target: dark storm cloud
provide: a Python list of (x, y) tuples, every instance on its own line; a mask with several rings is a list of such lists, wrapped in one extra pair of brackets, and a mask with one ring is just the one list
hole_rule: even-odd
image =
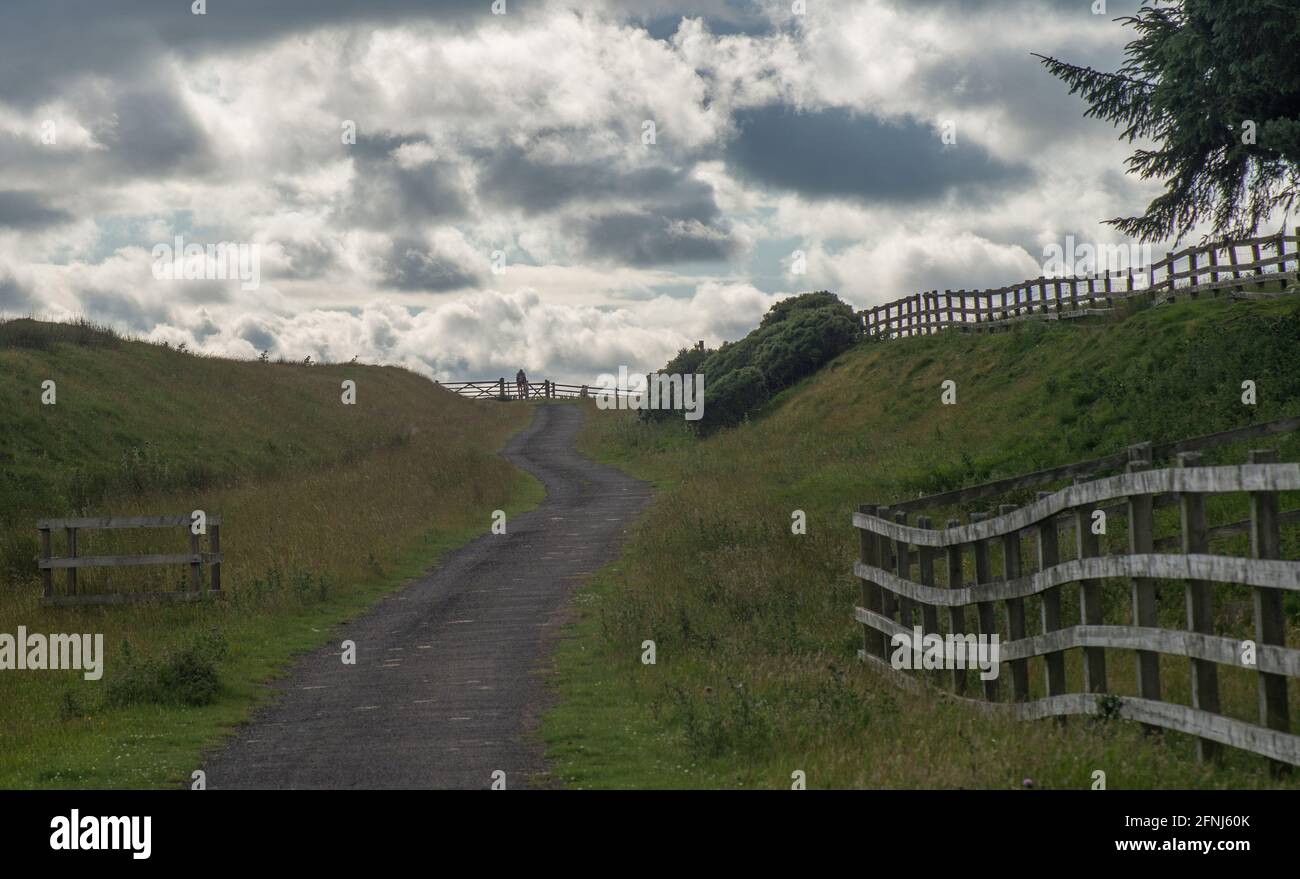
[(710, 198), (660, 212), (620, 211), (595, 216), (588, 219), (582, 232), (587, 256), (625, 265), (647, 267), (694, 262), (715, 262), (729, 260), (739, 249), (731, 234), (729, 224), (719, 218), (715, 204)]
[(656, 39), (667, 40), (676, 32), (683, 18), (702, 19), (714, 35), (747, 34), (752, 35), (768, 34), (773, 30), (772, 21), (764, 12), (764, 4), (750, 0), (698, 0), (686, 4), (678, 0), (611, 0), (609, 7), (626, 16), (630, 22), (642, 27)]
[(275, 347), (277, 340), (273, 333), (267, 328), (258, 323), (251, 321), (238, 330), (238, 336), (247, 341), (260, 351), (269, 351)]
[(406, 144), (426, 143), (426, 137), (415, 135), (409, 136), (381, 133), (370, 138), (359, 133), (356, 144), (343, 148), (352, 150), (356, 169), (344, 208), (338, 218), (346, 227), (358, 224), (377, 229), (418, 226), (430, 221), (442, 221), (465, 218), (468, 214), (466, 197), (458, 181), (458, 166), (450, 162), (438, 160), (412, 167), (401, 167), (392, 152)]
[(1142, 5), (1142, 0), (1104, 0), (1104, 11), (1093, 13), (1094, 0), (885, 0), (888, 4), (904, 11), (929, 8), (962, 13), (992, 13), (1002, 15), (1012, 12), (1049, 14), (1058, 20), (1062, 14), (1074, 13), (1107, 20), (1134, 13)]
[[(379, 23), (421, 19), (444, 22), (481, 20), (490, 14), (490, 4), (481, 0), (301, 0), (208, 0), (206, 15), (193, 15), (190, 0), (5, 0), (0, 5), (0, 99), (27, 105), (59, 92), (64, 83), (89, 73), (111, 77), (150, 64), (158, 55), (170, 51), (186, 54), (271, 40), (290, 32), (303, 32), (322, 26), (354, 21)], [(506, 19), (516, 19), (528, 4), (514, 1)]]
[(132, 176), (166, 176), (205, 157), (208, 147), (204, 134), (185, 106), (171, 92), (155, 89), (131, 90), (115, 97), (111, 122), (102, 123), (93, 131), (96, 141), (107, 148), (106, 159), (119, 169)]
[(0, 277), (0, 313), (25, 311), (33, 301), (27, 292), (12, 278)]
[(153, 84), (137, 86), (127, 83), (116, 94), (98, 94), (89, 100), (82, 92), (70, 96), (74, 116), (79, 116), (98, 147), (88, 151), (65, 148), (66, 129), (60, 119), (53, 119), (56, 144), (46, 145), (41, 142), (42, 130), (38, 125), (28, 133), (0, 133), (0, 169), (22, 168), (24, 173), (47, 181), (48, 187), (66, 192), (91, 191), (132, 178), (160, 179), (181, 172), (198, 175), (214, 167), (214, 148), (184, 102), (169, 87)]
[(281, 240), (280, 245), (284, 255), (286, 264), (276, 276), (300, 279), (310, 279), (319, 278), (336, 263), (335, 251), (327, 242), (316, 239), (308, 240)]
[(117, 291), (109, 291), (89, 289), (78, 291), (78, 299), (84, 312), (101, 320), (124, 325), (131, 330), (148, 331), (167, 320), (167, 309), (160, 306), (149, 307)]
[[(956, 120), (960, 128), (961, 108), (1000, 108), (1025, 129), (1033, 131), (1035, 142), (1044, 144), (1064, 138), (1093, 135), (1106, 130), (1106, 124), (1084, 117), (1089, 105), (1076, 95), (1070, 95), (1066, 85), (1047, 71), (1037, 58), (1026, 52), (1022, 54), (981, 55), (971, 59), (928, 68), (918, 79), (927, 94), (947, 95), (957, 99)], [(1102, 53), (1068, 49), (1061, 57), (1069, 62), (1100, 69), (1115, 70), (1122, 62), (1122, 46)]]
[(530, 215), (552, 211), (572, 202), (634, 200), (641, 204), (673, 204), (712, 198), (709, 186), (685, 177), (684, 171), (668, 167), (622, 168), (608, 162), (543, 163), (532, 160), (525, 151), (516, 147), (508, 147), (494, 153), (480, 165), (479, 192), (481, 197), (497, 205), (515, 207)]
[(957, 132), (958, 146), (944, 146), (936, 130), (912, 121), (893, 123), (839, 109), (801, 114), (779, 104), (736, 113), (738, 133), (726, 147), (727, 161), (736, 171), (762, 184), (794, 191), (809, 198), (854, 198), (862, 201), (904, 204), (932, 201), (964, 189), (980, 189), (988, 185), (1013, 186), (1029, 182), (1029, 170), (1004, 164)]
[(406, 291), (442, 292), (476, 285), (482, 280), (477, 275), (430, 249), (425, 242), (413, 239), (400, 238), (393, 241), (387, 261), (382, 271), (383, 281), (389, 287)]
[(40, 194), (26, 191), (8, 191), (0, 190), (0, 228), (21, 229), (38, 229), (71, 221), (72, 217), (69, 213), (49, 206)]

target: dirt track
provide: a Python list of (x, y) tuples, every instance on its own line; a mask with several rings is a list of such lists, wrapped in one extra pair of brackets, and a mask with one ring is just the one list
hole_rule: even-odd
[[(208, 788), (490, 788), (494, 770), (504, 770), (508, 789), (522, 787), (544, 766), (540, 746), (528, 733), (545, 698), (540, 673), (573, 588), (614, 557), (628, 528), (650, 499), (650, 486), (578, 455), (573, 443), (584, 413), (575, 405), (539, 405), (532, 425), (508, 444), (506, 457), (544, 482), (547, 496), (536, 510), (510, 518), (505, 535), (486, 535), (447, 556), (435, 570), (387, 597), (363, 616), (339, 627), (328, 645), (301, 658), (288, 676), (276, 684), (277, 698), (206, 762)], [(339, 646), (345, 638), (356, 642), (357, 664), (343, 665)]]

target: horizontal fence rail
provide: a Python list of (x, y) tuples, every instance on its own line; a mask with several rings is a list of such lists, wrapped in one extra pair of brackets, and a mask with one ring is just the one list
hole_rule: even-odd
[(623, 389), (608, 389), (603, 386), (563, 384), (550, 381), (519, 383), (500, 378), (495, 380), (488, 380), (457, 382), (437, 382), (440, 386), (454, 393), (474, 399), (516, 400), (521, 399), (585, 398), (611, 394), (624, 397), (633, 396), (633, 392)]
[[(863, 628), (862, 658), (910, 688), (926, 686), (899, 651), (911, 652), (918, 632), (941, 652), (952, 691), (964, 702), (1022, 719), (1083, 714), (1115, 716), (1195, 736), (1200, 759), (1214, 758), (1224, 745), (1257, 753), (1279, 767), (1300, 765), (1300, 737), (1292, 732), (1287, 685), (1300, 674), (1300, 650), (1288, 647), (1283, 595), (1300, 593), (1300, 561), (1283, 557), (1283, 525), (1300, 522), (1300, 510), (1280, 510), (1280, 493), (1300, 491), (1300, 463), (1277, 463), (1274, 450), (1253, 450), (1246, 465), (1202, 466), (1199, 451), (1180, 450), (1176, 466), (1152, 470), (1151, 443), (1131, 447), (1125, 472), (1044, 493), (1025, 506), (1003, 505), (997, 513), (973, 513), (965, 524), (953, 518), (937, 529), (926, 515), (909, 522), (909, 510), (865, 504), (851, 519), (859, 535), (859, 558), (852, 571), (862, 587), (854, 618)], [(952, 661), (964, 646), (993, 635), (999, 639), (998, 675), (981, 675), (984, 700), (967, 698), (967, 669)], [(1246, 669), (1257, 689), (1258, 721), (1231, 716), (1221, 707), (1220, 668)], [(1240, 638), (1216, 632), (1215, 610), (1224, 588), (1250, 593), (1253, 629)], [(1187, 664), (1189, 705), (1165, 699), (1161, 678), (1161, 657), (1179, 657)], [(1222, 498), (1244, 500), (1250, 511), (1248, 520), (1210, 525), (1206, 506)], [(1136, 689), (1115, 691), (1106, 669), (1117, 650), (1134, 657)], [(1095, 523), (1126, 519), (1127, 545), (1106, 555)], [(1168, 581), (1180, 581), (1183, 601), (1176, 603), (1185, 627), (1170, 625), (1171, 602), (1158, 600)], [(1226, 554), (1212, 543), (1241, 533), (1250, 534), (1248, 556)], [(1173, 535), (1157, 536), (1158, 522), (1169, 528), (1170, 517), (1156, 518), (1161, 504), (1179, 507)], [(1064, 610), (1077, 607), (1078, 624), (1067, 622)], [(1118, 607), (1127, 607), (1124, 619), (1105, 619)], [(1010, 671), (1009, 702), (1005, 697), (1003, 670)], [(934, 497), (949, 503), (955, 493)]]
[[(1063, 480), (1090, 477), (1123, 469), (1130, 459), (1131, 451), (1119, 453), (992, 481), (965, 488), (948, 491), (893, 504), (892, 508), (897, 511), (910, 511), (963, 504), (1003, 495), (1012, 491), (1043, 487)], [(1181, 452), (1204, 451), (1232, 444), (1300, 430), (1300, 416), (1289, 416), (1280, 419), (1166, 443), (1146, 443), (1137, 445), (1150, 449), (1143, 453), (1154, 463), (1171, 461)]]
[[(208, 552), (201, 549), (202, 534), (195, 534), (191, 528), (192, 516), (114, 517), (87, 517), (38, 520), (36, 524), (42, 554), (36, 559), (42, 576), (43, 594), (40, 604), (50, 606), (67, 605), (117, 604), (151, 601), (192, 601), (201, 598), (202, 565), (210, 565), (210, 590), (213, 595), (221, 592), (221, 567), (223, 559), (220, 541), (221, 516), (206, 516), (205, 530), (208, 541)], [(189, 590), (176, 592), (104, 593), (79, 593), (77, 573), (80, 568), (151, 566), (158, 565), (188, 565), (190, 569)], [(110, 530), (183, 527), (189, 531), (190, 552), (165, 554), (79, 556), (77, 536), (81, 530)], [(52, 556), (52, 533), (60, 530), (65, 533), (67, 556)], [(53, 570), (66, 570), (66, 590), (64, 594), (54, 594)]]
[(1145, 296), (1159, 304), (1183, 295), (1194, 296), (1231, 289), (1246, 299), (1264, 294), (1243, 289), (1279, 281), (1294, 285), (1300, 278), (1300, 228), (1295, 234), (1222, 241), (1171, 252), (1143, 272), (1130, 268), (1123, 272), (1109, 271), (1092, 275), (1049, 278), (1045, 276), (996, 289), (927, 291), (859, 312), (863, 332), (870, 337), (892, 338), (928, 334), (952, 327), (970, 330), (993, 330), (1026, 320), (1066, 320), (1110, 313), (1116, 301)]

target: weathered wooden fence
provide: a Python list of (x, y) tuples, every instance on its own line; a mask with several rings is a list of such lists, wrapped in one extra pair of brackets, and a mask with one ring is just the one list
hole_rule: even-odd
[[(37, 522), (41, 556), (37, 559), (43, 582), (42, 605), (116, 604), (158, 600), (191, 601), (201, 597), (202, 565), (210, 564), (210, 589), (214, 594), (221, 592), (220, 516), (206, 517), (206, 529), (209, 545), (208, 552), (201, 551), (201, 535), (189, 531), (190, 552), (179, 554), (92, 556), (77, 556), (77, 537), (80, 530), (100, 530), (183, 527), (190, 531), (191, 516), (159, 516), (46, 519)], [(183, 591), (85, 594), (78, 591), (77, 569), (92, 567), (120, 567), (183, 564), (190, 567), (189, 590)], [(65, 533), (67, 555), (60, 557), (52, 557), (52, 532), (59, 530)], [(53, 572), (57, 569), (66, 570), (66, 591), (55, 595)]]
[(1216, 242), (1172, 252), (1138, 275), (1133, 268), (1082, 276), (1031, 279), (999, 289), (927, 291), (859, 312), (864, 334), (889, 338), (934, 333), (949, 326), (970, 330), (992, 330), (1023, 320), (1064, 320), (1108, 313), (1116, 301), (1143, 296), (1160, 303), (1182, 295), (1194, 296), (1233, 288), (1245, 297), (1256, 296), (1244, 288), (1280, 281), (1294, 284), (1300, 275), (1300, 228), (1295, 234)]
[[(1292, 734), (1287, 681), (1300, 675), (1300, 650), (1287, 648), (1283, 593), (1300, 591), (1300, 561), (1281, 558), (1281, 526), (1300, 522), (1300, 510), (1280, 511), (1279, 493), (1300, 490), (1300, 463), (1276, 463), (1274, 451), (1254, 451), (1244, 466), (1202, 466), (1199, 451), (1177, 451), (1177, 466), (1153, 469), (1153, 445), (1132, 446), (1124, 472), (1044, 493), (1030, 504), (970, 515), (967, 525), (953, 518), (937, 529), (927, 515), (910, 522), (908, 509), (865, 505), (852, 517), (860, 539), (860, 558), (853, 570), (861, 582), (861, 604), (853, 614), (864, 630), (862, 657), (906, 685), (923, 686), (922, 681), (891, 664), (895, 635), (912, 637), (916, 626), (954, 646), (969, 634), (967, 608), (975, 607), (975, 633), (999, 636), (1001, 661), (1010, 672), (1010, 701), (1004, 701), (1001, 676), (983, 682), (984, 699), (968, 703), (1023, 719), (1080, 714), (1108, 714), (1196, 736), (1201, 758), (1213, 756), (1220, 744), (1245, 749), (1282, 764), (1300, 765), (1300, 736)], [(1248, 587), (1253, 594), (1253, 639), (1215, 635), (1214, 614), (1222, 583)], [(1219, 667), (1246, 668), (1257, 680), (1258, 723), (1227, 715), (1220, 706)], [(1186, 657), (1190, 674), (1190, 706), (1162, 700), (1161, 657)], [(1157, 611), (1158, 581), (1183, 581), (1186, 628), (1162, 627)], [(1127, 553), (1105, 555), (1094, 527), (1098, 513), (1127, 519)], [(1136, 694), (1112, 687), (1106, 661), (1117, 651), (1132, 651), (1136, 664)], [(1249, 518), (1215, 524), (1208, 521), (1207, 500), (1233, 495), (1248, 498)], [(1124, 620), (1104, 619), (1105, 595), (1116, 586), (1119, 577), (1131, 611)], [(1216, 552), (1213, 543), (1248, 533), (1249, 558)], [(1178, 505), (1178, 524), (1159, 534), (1157, 508)], [(943, 673), (959, 698), (967, 692), (967, 672), (958, 668)], [(934, 506), (950, 506), (961, 498), (946, 492)], [(1078, 624), (1066, 621), (1063, 609), (1078, 606)], [(1079, 660), (1067, 676), (1067, 656)], [(1055, 482), (1063, 474), (1044, 470)]]
[[(460, 395), (475, 399), (496, 399), (500, 400), (578, 398), (593, 397), (598, 393), (611, 393), (598, 386), (562, 384), (547, 380), (540, 382), (528, 382), (521, 386), (504, 378), (461, 382), (439, 382), (440, 386)], [(628, 396), (630, 392), (623, 390), (612, 390), (617, 396)]]

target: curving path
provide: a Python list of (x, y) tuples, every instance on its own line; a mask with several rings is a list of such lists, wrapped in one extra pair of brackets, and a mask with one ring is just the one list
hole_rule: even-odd
[[(584, 414), (578, 405), (538, 405), (532, 425), (509, 442), (504, 455), (545, 483), (546, 498), (536, 510), (508, 519), (506, 535), (486, 535), (446, 556), (436, 569), (383, 599), (365, 615), (339, 627), (328, 645), (302, 657), (288, 676), (276, 684), (277, 697), (205, 764), (208, 788), (489, 788), (494, 770), (505, 771), (507, 788), (526, 787), (531, 775), (544, 768), (540, 745), (529, 734), (545, 698), (540, 674), (573, 587), (615, 557), (628, 528), (651, 498), (649, 485), (580, 456), (573, 444)], [(357, 664), (342, 664), (339, 644), (346, 638), (357, 643)]]

